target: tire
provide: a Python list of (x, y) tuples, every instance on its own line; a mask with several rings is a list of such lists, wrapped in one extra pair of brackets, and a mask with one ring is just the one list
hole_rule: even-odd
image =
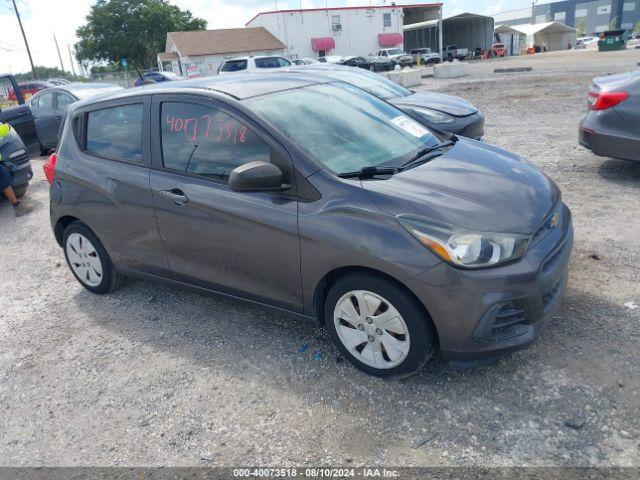
[(23, 197), (26, 193), (29, 185), (27, 182), (26, 184), (22, 184), (15, 186), (12, 187), (13, 190), (16, 197), (19, 198)]
[(94, 233), (85, 225), (78, 221), (74, 221), (64, 230), (63, 241), (63, 248), (67, 262), (73, 274), (82, 286), (93, 293), (100, 294), (109, 293), (121, 287), (122, 277), (116, 271), (103, 245)]
[[(422, 305), (406, 290), (394, 282), (380, 276), (361, 273), (354, 273), (341, 278), (332, 285), (326, 296), (324, 311), (325, 325), (330, 336), (342, 354), (360, 370), (377, 377), (404, 377), (418, 372), (431, 357), (435, 349), (436, 335), (430, 319)], [(364, 309), (359, 308), (360, 301), (366, 305)]]
[(372, 72), (376, 72), (376, 67), (372, 64), (371, 66), (370, 64), (369, 70)]

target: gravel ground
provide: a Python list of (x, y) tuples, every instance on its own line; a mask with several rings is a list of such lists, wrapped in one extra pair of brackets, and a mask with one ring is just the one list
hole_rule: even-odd
[[(0, 425), (0, 465), (26, 466), (189, 465), (387, 465), (394, 466), (469, 465), (486, 466), (575, 465), (640, 466), (640, 395), (639, 355), (640, 325), (640, 241), (640, 164), (595, 157), (577, 145), (577, 123), (585, 108), (587, 86), (592, 76), (634, 69), (640, 55), (632, 50), (612, 53), (574, 52), (479, 63), (471, 67), (471, 76), (451, 82), (426, 79), (424, 87), (462, 96), (478, 105), (487, 115), (487, 141), (520, 153), (558, 182), (574, 215), (576, 235), (569, 288), (562, 309), (534, 346), (491, 365), (458, 372), (436, 359), (419, 375), (400, 382), (379, 380), (361, 373), (339, 358), (324, 331), (243, 304), (133, 281), (109, 296), (95, 296), (82, 289), (72, 276), (49, 228), (47, 187), (39, 159), (33, 162), (36, 175), (27, 196), (37, 211), (15, 220), (6, 200), (0, 200)], [(494, 75), (493, 67), (531, 65), (535, 71), (524, 74)], [(584, 426), (575, 430), (564, 423), (583, 419)]]

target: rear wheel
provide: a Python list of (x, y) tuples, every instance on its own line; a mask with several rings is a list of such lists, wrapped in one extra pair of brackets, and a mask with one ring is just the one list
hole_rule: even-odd
[(27, 182), (26, 184), (16, 185), (18, 186), (13, 186), (12, 188), (16, 197), (19, 198), (23, 197), (26, 193), (29, 184)]
[(327, 330), (340, 351), (358, 368), (372, 375), (380, 377), (406, 376), (419, 371), (434, 352), (435, 336), (430, 321), (421, 305), (403, 288), (390, 280), (370, 274), (354, 274), (339, 279), (330, 289), (325, 302), (325, 316)]
[(95, 234), (84, 224), (76, 221), (70, 224), (64, 231), (63, 248), (67, 262), (76, 279), (88, 290), (94, 293), (101, 294), (108, 293), (117, 289), (121, 284), (122, 277), (116, 271), (105, 249)]
[(376, 70), (375, 65), (371, 64), (369, 68), (369, 69), (371, 72), (375, 72)]

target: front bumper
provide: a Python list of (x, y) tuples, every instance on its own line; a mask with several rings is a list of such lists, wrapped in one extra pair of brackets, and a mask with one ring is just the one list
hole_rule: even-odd
[(12, 187), (29, 183), (33, 176), (32, 167), (28, 156), (26, 154), (17, 158), (9, 160), (3, 160), (3, 163), (10, 173), (12, 178)]
[(604, 126), (597, 122), (591, 122), (588, 115), (581, 120), (579, 127), (579, 141), (582, 146), (592, 151), (595, 155), (619, 159), (640, 161), (640, 138), (632, 138), (602, 131)]
[(560, 307), (568, 279), (568, 265), (573, 243), (573, 230), (570, 210), (561, 203), (563, 213), (561, 223), (533, 240), (532, 245), (522, 259), (515, 263), (495, 268), (480, 270), (463, 270), (452, 267), (444, 262), (410, 280), (407, 284), (424, 304), (432, 317), (438, 334), (443, 359), (458, 361), (474, 361), (484, 358), (499, 357), (530, 345), (538, 336)]

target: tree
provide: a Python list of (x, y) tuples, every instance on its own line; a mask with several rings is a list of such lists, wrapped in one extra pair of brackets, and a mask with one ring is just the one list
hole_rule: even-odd
[(617, 30), (618, 28), (617, 26), (618, 20), (617, 16), (611, 19), (609, 23), (609, 29), (610, 31)]
[(577, 34), (580, 38), (581, 37), (585, 36), (586, 30), (586, 22), (585, 18), (580, 18), (577, 23), (576, 30), (577, 28)]
[[(35, 70), (36, 78), (45, 80), (49, 78), (65, 78), (69, 80), (85, 80), (84, 78), (75, 76), (75, 78), (70, 72), (65, 72), (56, 67), (36, 66), (34, 68)], [(15, 78), (20, 81), (26, 81), (32, 79), (31, 71), (23, 73), (19, 73), (15, 75)]]
[(206, 28), (206, 20), (192, 16), (191, 12), (170, 4), (167, 0), (99, 0), (91, 8), (86, 25), (79, 27), (76, 32), (79, 40), (75, 47), (76, 55), (79, 61), (98, 61), (118, 64), (123, 57), (134, 67), (145, 69), (155, 65), (157, 53), (165, 49), (167, 32), (175, 31), (202, 30)]
[(636, 22), (634, 31), (638, 33), (640, 33), (640, 20)]

